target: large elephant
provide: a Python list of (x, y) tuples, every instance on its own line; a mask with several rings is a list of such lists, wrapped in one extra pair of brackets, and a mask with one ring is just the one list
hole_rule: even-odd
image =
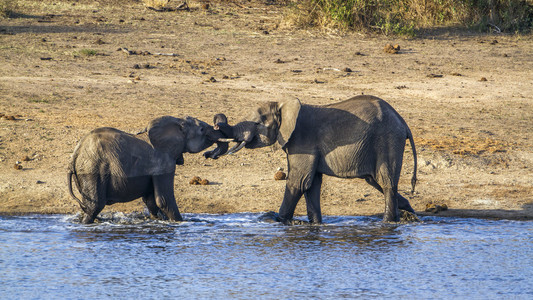
[[(107, 127), (95, 129), (81, 139), (74, 151), (68, 173), (68, 185), (70, 194), (79, 204), (83, 212), (82, 223), (92, 223), (104, 206), (119, 202), (127, 202), (141, 197), (146, 205), (152, 216), (157, 217), (161, 213), (169, 219), (175, 221), (182, 220), (174, 195), (174, 179), (176, 164), (183, 164), (183, 153), (196, 153), (202, 151), (225, 136), (206, 123), (191, 117), (184, 119), (168, 116), (164, 116), (151, 121), (143, 133), (147, 132), (148, 142), (140, 136), (135, 136), (116, 129)], [(215, 159), (227, 151), (227, 143), (218, 143), (219, 147), (209, 152), (208, 156)], [(73, 179), (81, 195), (81, 200), (74, 195), (72, 188)]]
[(217, 128), (233, 137), (239, 143), (227, 153), (234, 153), (244, 146), (248, 148), (257, 148), (271, 145), (278, 141), (287, 155), (289, 172), (284, 197), (279, 212), (280, 221), (291, 223), (297, 203), (303, 194), (305, 196), (309, 221), (313, 223), (321, 223), (320, 193), (323, 174), (343, 178), (363, 178), (371, 185), (385, 195), (385, 204), (384, 221), (399, 221), (399, 209), (414, 212), (407, 199), (397, 193), (406, 139), (409, 139), (414, 157), (414, 170), (411, 182), (413, 191), (416, 183), (416, 152), (411, 131), (401, 116), (384, 100), (371, 96), (361, 95), (342, 102), (323, 106), (302, 105), (297, 99), (281, 103), (269, 102), (256, 109), (248, 119), (233, 126), (222, 124)]

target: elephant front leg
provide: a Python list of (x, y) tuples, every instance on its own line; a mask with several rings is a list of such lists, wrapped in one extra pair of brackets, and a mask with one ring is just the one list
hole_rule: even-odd
[(182, 221), (183, 219), (179, 211), (174, 195), (174, 174), (157, 175), (153, 177), (154, 191), (155, 200), (156, 204), (161, 210), (170, 220), (175, 221)]
[(292, 187), (287, 183), (286, 187), (283, 201), (279, 211), (279, 218), (282, 223), (286, 224), (290, 224), (293, 218), (295, 209), (299, 200), (303, 193), (301, 189)]
[(310, 188), (306, 191), (304, 195), (306, 200), (307, 208), (307, 213), (309, 222), (315, 224), (322, 224), (322, 218), (320, 204), (320, 196), (322, 180), (322, 173), (317, 173), (314, 177)]

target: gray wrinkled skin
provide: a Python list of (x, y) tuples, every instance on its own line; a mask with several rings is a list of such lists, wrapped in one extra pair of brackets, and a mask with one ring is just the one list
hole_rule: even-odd
[(323, 175), (345, 178), (362, 178), (384, 195), (385, 201), (384, 221), (400, 221), (399, 209), (414, 212), (407, 199), (397, 193), (406, 139), (410, 141), (415, 167), (411, 181), (413, 190), (416, 182), (416, 152), (411, 131), (401, 116), (385, 101), (376, 97), (363, 95), (354, 97), (346, 101), (324, 106), (314, 106), (302, 104), (297, 100), (288, 101), (284, 103), (270, 102), (256, 109), (248, 119), (232, 127), (233, 136), (237, 142), (245, 142), (245, 148), (257, 148), (271, 145), (277, 141), (287, 154), (289, 172), (284, 197), (279, 212), (279, 219), (287, 224), (292, 220), (295, 208), (302, 195), (306, 198), (308, 220), (313, 223), (321, 223), (320, 194)]
[[(68, 181), (70, 194), (80, 205), (83, 211), (82, 223), (92, 223), (97, 216), (106, 205), (121, 202), (127, 202), (141, 197), (148, 208), (153, 217), (165, 217), (174, 221), (182, 220), (174, 195), (174, 179), (176, 164), (183, 164), (183, 153), (197, 153), (212, 145), (222, 134), (214, 130), (212, 126), (191, 117), (181, 119), (169, 116), (165, 116), (152, 120), (145, 131), (150, 142), (146, 141), (139, 136), (135, 136), (116, 129), (107, 127), (95, 129), (81, 139), (74, 151), (68, 173)], [(81, 196), (81, 200), (75, 196), (72, 189), (73, 180)]]

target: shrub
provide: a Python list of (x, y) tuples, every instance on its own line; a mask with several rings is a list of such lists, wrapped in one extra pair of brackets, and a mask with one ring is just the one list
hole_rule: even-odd
[(376, 30), (386, 34), (392, 33), (412, 35), (415, 29), (424, 28), (439, 25), (457, 25), (484, 29), (488, 27), (505, 31), (529, 31), (533, 26), (533, 0), (303, 0), (290, 2), (286, 19), (290, 24), (299, 27), (310, 27), (335, 28), (343, 30)]

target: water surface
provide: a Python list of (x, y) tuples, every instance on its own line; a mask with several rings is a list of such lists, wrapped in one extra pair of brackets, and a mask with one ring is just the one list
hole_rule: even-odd
[(149, 220), (141, 214), (127, 215), (117, 213), (104, 215), (101, 224), (79, 225), (73, 216), (57, 215), (38, 215), (18, 217), (0, 217), (0, 298), (61, 298), (76, 299), (99, 298), (148, 298), (181, 297), (207, 299), (238, 298), (287, 299), (316, 297), (321, 298), (449, 298), (453, 297), (483, 299), (533, 299), (533, 222), (423, 217), (423, 223), (392, 225), (371, 217), (325, 217), (323, 226), (298, 225), (288, 226), (263, 221), (260, 214), (229, 214), (225, 215), (185, 214), (186, 222), (176, 223)]

